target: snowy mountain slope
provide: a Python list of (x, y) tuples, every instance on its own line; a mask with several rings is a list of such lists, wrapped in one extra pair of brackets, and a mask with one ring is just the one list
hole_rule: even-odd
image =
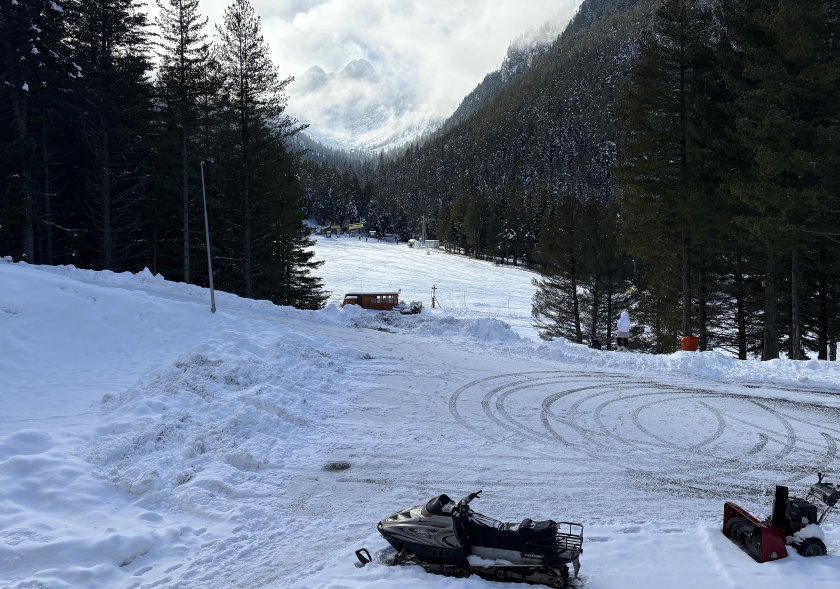
[[(561, 342), (548, 345), (522, 339), (485, 309), (473, 315), (470, 291), (464, 290), (465, 306), (405, 317), (330, 306), (321, 312), (300, 312), (217, 292), (218, 313), (209, 314), (207, 290), (143, 274), (117, 274), (0, 263), (0, 388), (5, 406), (0, 421), (0, 587), (223, 587), (401, 587), (512, 588), (518, 586), (431, 576), (415, 568), (353, 567), (352, 551), (363, 545), (376, 552), (387, 546), (374, 529), (379, 518), (443, 492), (457, 495), (484, 488), (477, 510), (503, 518), (571, 518), (585, 523), (584, 582), (594, 589), (640, 584), (650, 588), (833, 587), (840, 572), (840, 525), (826, 525), (830, 556), (757, 565), (718, 533), (723, 499), (734, 499), (761, 515), (770, 508), (766, 491), (779, 481), (801, 489), (817, 468), (840, 474), (837, 455), (840, 372), (831, 362), (731, 362), (721, 355), (680, 353), (666, 358), (595, 351)], [(394, 275), (395, 268), (431, 268), (451, 290), (482, 283), (489, 300), (527, 300), (528, 281), (494, 282), (495, 266), (476, 262), (457, 266), (402, 246), (333, 239), (316, 244), (330, 290), (341, 291), (334, 267), (352, 271), (359, 285), (399, 282), (410, 299), (408, 278)]]
[(318, 271), (323, 278), (327, 290), (331, 292), (330, 302), (340, 304), (345, 293), (352, 290), (381, 289), (400, 291), (400, 298), (407, 301), (419, 300), (431, 310), (432, 287), (436, 287), (435, 294), (438, 304), (447, 313), (462, 319), (494, 318), (505, 321), (517, 335), (538, 340), (538, 335), (531, 318), (531, 299), (536, 289), (530, 282), (537, 274), (521, 267), (498, 266), (488, 263), (479, 263), (463, 256), (449, 254), (441, 250), (411, 249), (405, 244), (391, 244), (372, 239), (368, 241), (343, 238), (329, 238), (317, 237), (316, 257), (326, 262)]
[(515, 83), (520, 76), (533, 67), (536, 61), (550, 49), (567, 24), (563, 19), (546, 22), (540, 27), (527, 32), (514, 39), (510, 46), (499, 69), (489, 73), (483, 79), (461, 102), (453, 113), (444, 123), (444, 128), (450, 128), (467, 119), (491, 101), (498, 94), (510, 85)]

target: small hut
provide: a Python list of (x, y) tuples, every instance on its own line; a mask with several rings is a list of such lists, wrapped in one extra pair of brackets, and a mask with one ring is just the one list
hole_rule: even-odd
[(355, 292), (345, 294), (342, 306), (353, 304), (366, 309), (379, 310), (392, 310), (399, 302), (399, 292)]

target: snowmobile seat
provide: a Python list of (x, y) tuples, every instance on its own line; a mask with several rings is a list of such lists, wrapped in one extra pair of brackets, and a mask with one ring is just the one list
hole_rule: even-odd
[(522, 542), (528, 542), (538, 540), (555, 539), (557, 532), (557, 525), (555, 521), (551, 520), (547, 520), (535, 522), (526, 517), (519, 525), (517, 533)]
[(538, 541), (542, 544), (554, 545), (557, 529), (556, 521), (550, 520), (535, 522), (527, 518), (520, 523), (502, 523), (483, 516), (475, 517), (476, 513), (469, 518), (467, 528), (469, 538), (472, 545), (477, 546), (491, 547), (509, 550), (522, 551), (526, 543)]
[(423, 515), (428, 516), (432, 515), (439, 516), (450, 516), (455, 503), (447, 494), (443, 494), (428, 501), (423, 509)]

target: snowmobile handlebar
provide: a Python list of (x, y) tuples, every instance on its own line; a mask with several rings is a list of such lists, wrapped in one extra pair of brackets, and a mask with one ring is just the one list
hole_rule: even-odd
[(466, 507), (473, 500), (479, 497), (482, 491), (480, 490), (470, 494), (460, 500), (458, 506), (461, 507)]

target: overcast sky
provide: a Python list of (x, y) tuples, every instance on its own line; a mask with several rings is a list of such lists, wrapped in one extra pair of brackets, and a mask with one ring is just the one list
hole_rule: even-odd
[[(380, 74), (391, 77), (400, 85), (419, 86), (415, 95), (426, 101), (425, 108), (440, 115), (449, 115), (459, 103), (487, 74), (499, 67), (508, 46), (515, 37), (552, 19), (567, 22), (582, 0), (251, 0), (256, 12), (261, 17), (264, 36), (270, 47), (272, 58), (283, 76), (300, 74), (316, 64), (328, 72), (338, 71), (353, 59), (364, 58), (371, 62)], [(224, 10), (231, 0), (201, 0), (200, 9), (210, 20), (211, 25), (221, 23)]]

